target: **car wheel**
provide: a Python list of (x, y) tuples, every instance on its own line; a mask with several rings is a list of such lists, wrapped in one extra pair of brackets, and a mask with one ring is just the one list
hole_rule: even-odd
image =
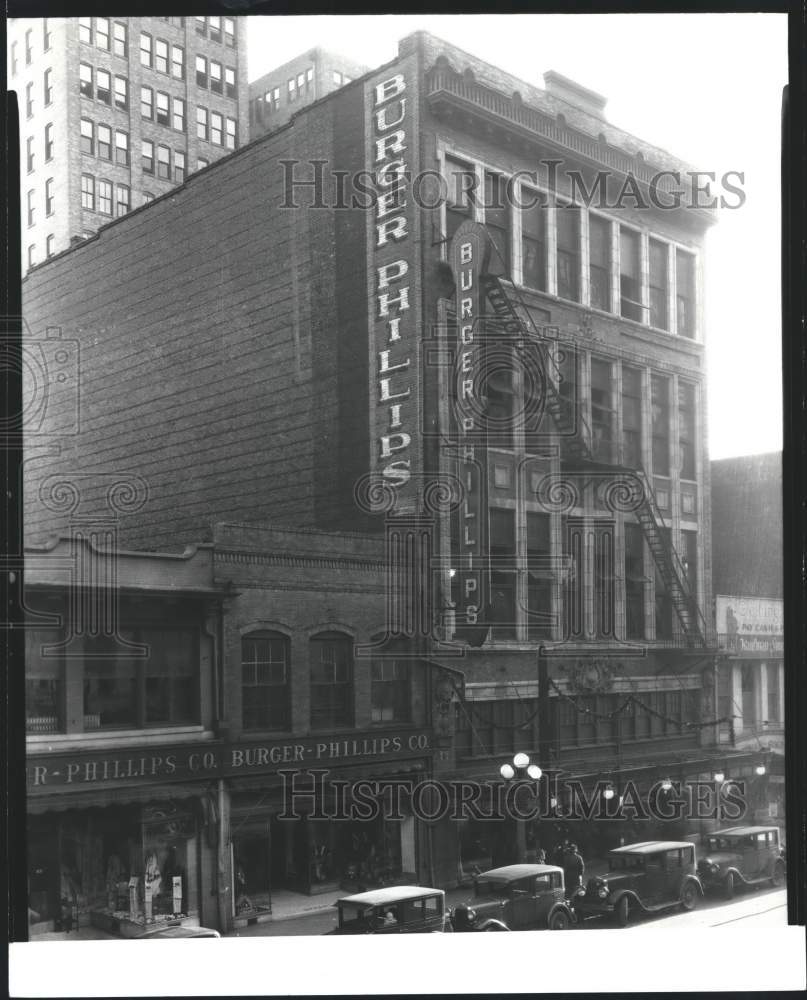
[(628, 924), (630, 911), (630, 902), (627, 896), (623, 896), (616, 905), (615, 914), (617, 922), (620, 927), (624, 927)]
[(785, 871), (784, 866), (781, 862), (777, 862), (774, 867), (774, 870), (772, 878), (772, 884), (776, 887), (781, 887), (785, 882)]
[(689, 911), (694, 910), (698, 902), (698, 891), (696, 886), (691, 882), (684, 886), (682, 894), (681, 903), (684, 910)]
[(499, 932), (505, 929), (496, 924), (492, 924), (485, 927), (485, 932)]
[(565, 930), (569, 928), (570, 924), (569, 914), (564, 910), (556, 910), (551, 916), (549, 922), (549, 930)]
[(724, 899), (730, 900), (734, 898), (735, 890), (735, 880), (733, 872), (729, 872), (725, 880), (724, 887)]

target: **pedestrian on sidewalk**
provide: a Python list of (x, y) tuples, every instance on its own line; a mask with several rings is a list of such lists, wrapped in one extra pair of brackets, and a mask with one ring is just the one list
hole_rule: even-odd
[(563, 865), (566, 890), (566, 895), (570, 898), (578, 888), (582, 887), (585, 865), (582, 857), (578, 851), (576, 844), (571, 844), (565, 855)]

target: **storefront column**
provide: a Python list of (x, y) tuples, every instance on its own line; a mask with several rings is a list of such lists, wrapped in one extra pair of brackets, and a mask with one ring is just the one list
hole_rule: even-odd
[(783, 728), (785, 720), (785, 691), (784, 687), (785, 683), (784, 668), (784, 663), (778, 664), (778, 693), (779, 715), (779, 723)]
[(217, 860), (217, 888), (219, 929), (223, 933), (232, 929), (233, 921), (232, 879), (231, 860), (230, 795), (224, 780), (218, 780), (217, 799), (219, 815), (218, 855)]
[(736, 662), (731, 665), (731, 697), (732, 701), (731, 712), (734, 717), (734, 734), (735, 738), (742, 734), (743, 728), (743, 703), (742, 680), (742, 666), (740, 662)]
[(758, 724), (761, 728), (768, 719), (768, 687), (767, 666), (766, 662), (760, 662), (758, 668), (756, 676), (757, 680), (756, 688), (757, 694), (757, 714)]

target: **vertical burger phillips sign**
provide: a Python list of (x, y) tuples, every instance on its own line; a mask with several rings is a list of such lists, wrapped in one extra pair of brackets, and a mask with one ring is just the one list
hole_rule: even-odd
[(370, 422), (372, 442), (372, 469), (395, 493), (397, 511), (414, 508), (412, 477), (419, 464), (419, 426), (418, 339), (420, 308), (419, 284), (415, 279), (420, 267), (419, 220), (411, 195), (411, 179), (416, 165), (410, 160), (416, 153), (415, 90), (410, 84), (416, 77), (414, 66), (403, 63), (397, 72), (377, 76), (365, 85), (365, 100), (367, 169), (373, 180), (374, 195), (372, 209), (368, 212), (370, 369)]

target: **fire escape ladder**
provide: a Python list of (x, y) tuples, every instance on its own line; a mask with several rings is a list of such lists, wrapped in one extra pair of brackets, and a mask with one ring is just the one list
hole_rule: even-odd
[[(663, 518), (658, 506), (650, 477), (642, 467), (628, 469), (618, 465), (609, 463), (614, 472), (632, 474), (640, 480), (642, 499), (635, 513), (682, 628), (687, 646), (701, 649), (706, 643), (707, 627), (705, 619), (688, 585), (686, 571), (679, 556), (663, 530)], [(591, 432), (581, 414), (575, 411), (574, 404), (559, 390), (560, 372), (553, 358), (546, 356), (546, 408), (562, 437), (562, 462), (566, 467), (585, 472), (585, 466), (604, 466), (593, 456), (590, 445)], [(500, 275), (488, 273), (481, 275), (481, 283), (494, 314), (494, 323), (499, 322), (507, 334), (541, 340), (545, 339), (514, 284)]]

